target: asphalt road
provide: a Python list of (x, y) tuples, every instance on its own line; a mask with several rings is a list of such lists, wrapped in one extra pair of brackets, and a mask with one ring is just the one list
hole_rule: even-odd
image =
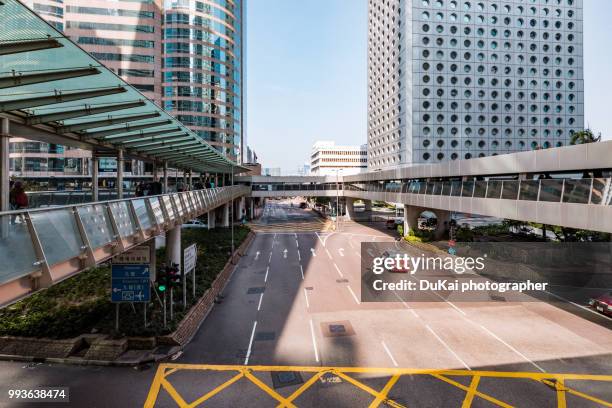
[[(395, 242), (380, 223), (365, 225), (345, 221), (336, 229), (309, 210), (299, 209), (296, 203), (270, 201), (255, 228), (258, 232), (246, 255), (242, 257), (224, 292), (222, 302), (215, 306), (192, 342), (174, 363), (185, 364), (166, 377), (175, 395), (166, 388), (151, 397), (159, 407), (176, 406), (176, 395), (190, 403), (237, 375), (233, 366), (357, 367), (359, 371), (347, 378), (332, 372), (315, 381), (294, 400), (297, 406), (338, 407), (368, 406), (374, 398), (370, 391), (381, 391), (392, 377), (371, 369), (377, 367), (444, 370), (517, 372), (519, 378), (499, 378), (488, 376), (477, 379), (478, 393), (473, 398), (472, 406), (490, 406), (498, 400), (513, 406), (557, 406), (555, 384), (544, 385), (534, 377), (546, 373), (577, 373), (576, 379), (565, 382), (564, 386), (602, 400), (612, 401), (612, 382), (583, 381), (579, 375), (612, 374), (612, 336), (609, 321), (568, 302), (510, 302), (453, 303), (434, 298), (427, 302), (362, 303), (360, 299), (360, 242)], [(146, 370), (34, 365), (1, 362), (0, 367), (0, 384), (21, 387), (48, 385), (70, 385), (72, 406), (103, 407), (142, 406), (149, 392), (157, 366)], [(472, 376), (411, 372), (396, 379), (388, 394), (389, 398), (404, 406), (462, 406), (473, 380)], [(310, 378), (311, 374), (297, 369), (285, 375), (255, 372), (256, 382), (241, 378), (207, 400), (203, 407), (275, 406), (274, 394), (286, 398)], [(602, 406), (595, 401), (569, 392), (564, 397), (569, 406)], [(229, 365), (226, 371), (207, 371), (200, 365)]]

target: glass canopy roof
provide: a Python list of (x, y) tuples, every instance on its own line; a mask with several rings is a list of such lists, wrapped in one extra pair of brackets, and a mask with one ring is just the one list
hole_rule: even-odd
[(124, 150), (125, 155), (152, 160), (167, 161), (170, 166), (204, 172), (228, 172), (242, 170), (180, 122), (123, 80), (20, 2), (16, 0), (0, 0), (0, 93), (0, 115), (6, 114), (32, 127), (44, 125), (46, 130), (50, 127), (58, 134), (107, 147)]

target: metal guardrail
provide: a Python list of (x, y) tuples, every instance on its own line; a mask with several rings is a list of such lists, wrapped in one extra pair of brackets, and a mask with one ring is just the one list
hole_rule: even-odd
[[(27, 192), (29, 203), (29, 208), (39, 208), (70, 205), (75, 205), (93, 202), (93, 192), (90, 190), (52, 190), (50, 191), (39, 191)], [(98, 201), (106, 201), (118, 199), (118, 192), (114, 189), (100, 189), (98, 192)], [(135, 190), (124, 190), (123, 194), (124, 198), (130, 198), (135, 196)]]
[(45, 288), (143, 242), (190, 219), (207, 212), (240, 196), (248, 194), (250, 190), (247, 186), (231, 186), (209, 189), (74, 205), (4, 212), (0, 213), (0, 287), (0, 306), (15, 301), (40, 289)]

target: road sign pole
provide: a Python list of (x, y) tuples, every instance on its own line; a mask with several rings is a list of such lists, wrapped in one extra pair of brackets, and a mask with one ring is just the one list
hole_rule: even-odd
[(192, 287), (193, 295), (194, 300), (196, 296), (196, 280), (195, 273), (196, 275), (195, 267), (192, 272), (192, 277), (193, 289)]
[(163, 320), (164, 328), (167, 328), (167, 323), (166, 304), (166, 291), (164, 291), (163, 296)]
[(144, 327), (146, 330), (147, 324), (147, 302), (143, 303), (143, 307), (144, 323)]
[(184, 311), (186, 309), (187, 295), (186, 296), (187, 290), (186, 281), (187, 279), (185, 270), (183, 270), (182, 278), (183, 288), (183, 307)]
[(171, 288), (170, 291), (170, 320), (173, 320), (173, 288)]
[(116, 307), (115, 330), (116, 331), (118, 332), (119, 330), (119, 303), (116, 303)]

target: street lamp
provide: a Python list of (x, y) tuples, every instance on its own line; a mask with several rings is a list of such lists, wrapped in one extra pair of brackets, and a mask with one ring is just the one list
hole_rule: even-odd
[(335, 222), (336, 224), (335, 229), (337, 232), (339, 225), (339, 172), (343, 169), (336, 169), (336, 218)]

